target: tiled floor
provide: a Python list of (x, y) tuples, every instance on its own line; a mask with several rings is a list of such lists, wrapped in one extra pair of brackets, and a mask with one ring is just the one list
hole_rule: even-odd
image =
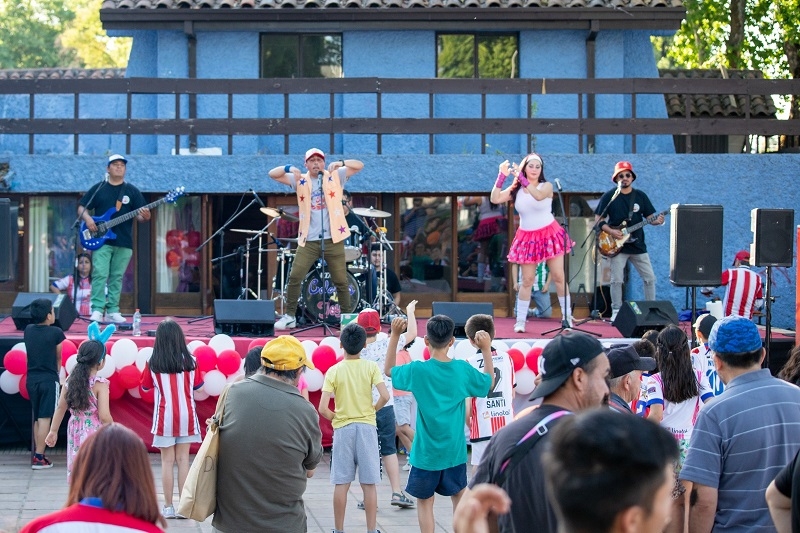
[[(66, 459), (65, 450), (49, 450), (48, 455), (54, 463), (54, 467), (46, 470), (35, 471), (30, 468), (30, 456), (28, 451), (16, 450), (0, 450), (0, 533), (15, 533), (32, 518), (60, 509), (66, 500), (67, 490), (65, 465)], [(332, 486), (329, 481), (329, 454), (326, 453), (314, 477), (310, 480), (304, 497), (308, 519), (308, 532), (329, 532), (333, 529)], [(418, 531), (416, 509), (400, 509), (389, 505), (391, 489), (385, 478), (378, 488), (378, 528), (384, 533)], [(346, 516), (345, 531), (351, 532), (366, 531), (365, 513), (355, 508), (361, 493), (360, 487), (355, 482), (351, 487)], [(437, 533), (451, 531), (452, 506), (449, 498), (437, 496), (435, 507)], [(199, 532), (210, 532), (212, 518), (200, 523), (190, 520), (169, 520), (168, 531)], [(150, 454), (150, 459), (160, 502), (164, 501), (160, 486), (161, 468), (159, 455)], [(403, 487), (409, 473), (401, 471)], [(402, 465), (406, 459), (401, 458)]]

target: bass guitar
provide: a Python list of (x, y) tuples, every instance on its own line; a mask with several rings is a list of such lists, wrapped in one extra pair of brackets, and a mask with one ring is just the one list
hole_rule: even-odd
[(97, 217), (92, 217), (97, 227), (97, 231), (93, 232), (87, 228), (85, 221), (81, 221), (80, 232), (80, 238), (81, 244), (85, 249), (94, 251), (103, 246), (106, 241), (116, 239), (116, 234), (110, 229), (116, 226), (131, 219), (137, 215), (141, 209), (153, 209), (164, 203), (174, 203), (178, 198), (184, 194), (185, 187), (181, 186), (176, 188), (171, 191), (164, 197), (143, 207), (113, 219), (110, 218), (118, 211), (113, 207), (101, 216)]
[(611, 226), (612, 229), (620, 230), (624, 236), (618, 239), (614, 238), (610, 233), (601, 230), (598, 234), (598, 249), (603, 256), (611, 258), (617, 255), (621, 252), (623, 245), (631, 239), (631, 234), (635, 231), (653, 222), (661, 215), (665, 215), (669, 214), (669, 210), (665, 210), (658, 213), (654, 214), (638, 223), (629, 227), (624, 223), (618, 227)]

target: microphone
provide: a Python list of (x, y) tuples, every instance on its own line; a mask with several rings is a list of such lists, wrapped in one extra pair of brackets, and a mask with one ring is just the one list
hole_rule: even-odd
[(359, 234), (360, 236), (361, 232), (357, 225), (354, 225), (349, 228), (351, 232), (354, 232)]
[(341, 201), (342, 205), (347, 205), (347, 201), (345, 200), (343, 200)]
[(324, 176), (324, 175), (323, 171), (318, 171), (318, 176), (317, 174), (318, 179), (322, 179)]
[(255, 190), (251, 188), (250, 191), (253, 195), (256, 200), (261, 207), (265, 207), (265, 205), (258, 195)]
[(622, 181), (620, 178), (617, 182), (617, 188), (619, 191), (622, 187)]
[(556, 178), (555, 181), (558, 191), (562, 191), (562, 187), (558, 178)]

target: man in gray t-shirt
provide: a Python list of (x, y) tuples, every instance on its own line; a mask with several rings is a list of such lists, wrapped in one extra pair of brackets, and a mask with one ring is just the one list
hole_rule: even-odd
[(691, 486), (692, 494), (689, 521), (690, 531), (726, 532), (775, 531), (765, 499), (765, 490), (778, 473), (794, 456), (800, 446), (800, 388), (771, 376), (769, 370), (760, 368), (765, 354), (758, 329), (753, 322), (743, 317), (728, 316), (714, 324), (709, 337), (709, 344), (718, 373), (725, 385), (725, 391), (701, 408), (691, 439), (687, 456), (679, 477), (682, 482)]

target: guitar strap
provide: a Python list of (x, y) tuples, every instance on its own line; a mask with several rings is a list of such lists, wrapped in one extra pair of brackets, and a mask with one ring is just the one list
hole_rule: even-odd
[(122, 206), (122, 200), (125, 195), (127, 191), (127, 182), (123, 182), (122, 187), (121, 186), (115, 206), (118, 213), (121, 210)]
[(628, 196), (628, 213), (627, 220), (629, 223), (632, 222), (634, 201), (634, 197), (636, 196), (637, 192), (638, 191), (634, 189), (632, 193), (626, 196)]

